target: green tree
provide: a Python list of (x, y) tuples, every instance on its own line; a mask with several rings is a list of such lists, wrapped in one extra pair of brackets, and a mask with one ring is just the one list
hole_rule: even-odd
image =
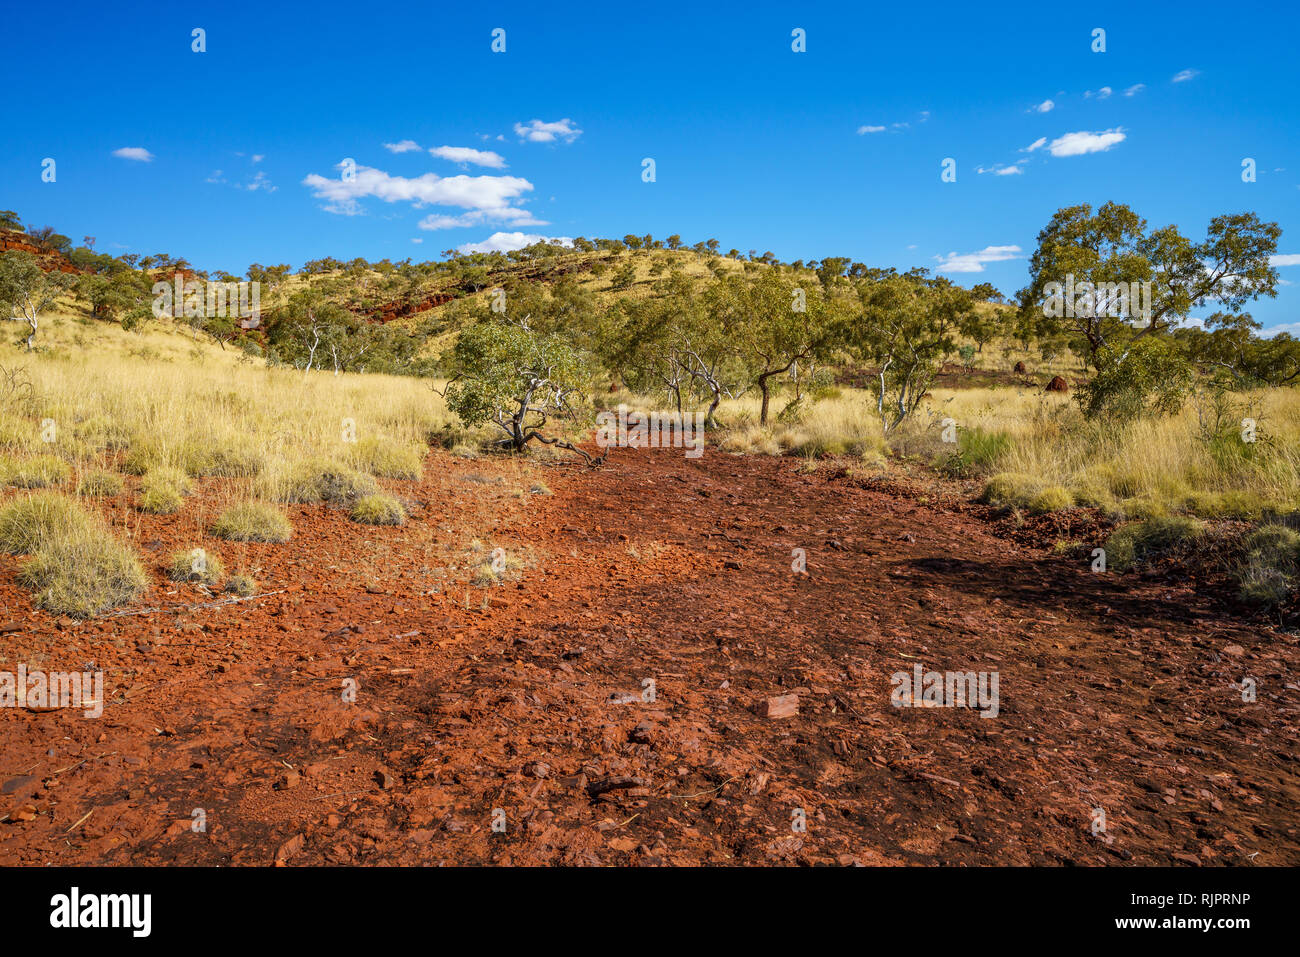
[(829, 321), (830, 311), (819, 290), (799, 288), (774, 271), (763, 271), (756, 279), (732, 275), (719, 280), (706, 292), (707, 307), (714, 322), (732, 338), (740, 355), (744, 360), (761, 395), (760, 424), (768, 424), (773, 379), (788, 372), (799, 362), (819, 359), (828, 353), (833, 341), (833, 324)]
[(954, 347), (953, 335), (974, 307), (969, 292), (943, 279), (928, 279), (922, 270), (902, 275), (891, 275), (879, 280), (861, 283), (857, 288), (861, 307), (859, 315), (841, 325), (843, 338), (852, 355), (876, 365), (878, 382), (877, 409), (885, 433), (891, 432), (916, 410)]
[(535, 332), (525, 324), (494, 318), (466, 328), (460, 333), (448, 359), (454, 374), (444, 393), (448, 407), (469, 427), (492, 422), (506, 434), (499, 444), (514, 451), (523, 451), (530, 442), (537, 441), (577, 452), (590, 462), (590, 455), (558, 436), (543, 433), (551, 419), (570, 416), (590, 392), (590, 372), (585, 356), (560, 336)]
[(23, 251), (11, 250), (0, 256), (0, 308), (9, 314), (0, 318), (27, 323), (29, 332), (24, 336), (27, 350), (32, 351), (42, 314), (54, 304), (58, 297), (66, 292), (74, 281), (72, 277), (58, 270), (47, 273), (42, 270), (35, 256)]

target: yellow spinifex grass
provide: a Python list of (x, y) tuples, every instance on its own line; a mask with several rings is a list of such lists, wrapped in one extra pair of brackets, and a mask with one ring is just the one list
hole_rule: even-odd
[[(791, 402), (788, 393), (773, 403), (768, 427), (759, 426), (757, 396), (722, 401), (717, 414), (723, 428), (709, 435), (708, 446), (726, 452), (808, 455), (840, 454), (878, 461), (886, 450), (932, 460), (959, 447), (941, 442), (944, 425), (949, 419), (958, 437), (964, 429), (1007, 435), (1006, 449), (987, 465), (994, 501), (1035, 511), (1061, 509), (1075, 504), (1101, 507), (1121, 517), (1143, 517), (1181, 512), (1209, 517), (1256, 518), (1269, 511), (1286, 512), (1300, 508), (1300, 389), (1264, 389), (1230, 396), (1236, 415), (1226, 418), (1219, 442), (1209, 441), (1200, 416), (1207, 414), (1206, 401), (1192, 397), (1178, 415), (1140, 420), (1124, 425), (1085, 421), (1072, 397), (1020, 386), (934, 390), (905, 424), (888, 436), (883, 435), (873, 392), (849, 388), (832, 390), (829, 398), (806, 402), (796, 422), (782, 421), (780, 413)], [(1246, 417), (1255, 421), (1255, 442), (1247, 442), (1238, 434)], [(628, 407), (654, 409), (654, 401), (626, 397)]]
[(455, 421), (427, 380), (395, 376), (343, 374), (267, 367), (264, 361), (195, 337), (187, 329), (161, 322), (147, 324), (144, 332), (125, 332), (116, 327), (56, 315), (44, 325), (36, 353), (0, 345), (0, 365), (18, 370), (31, 385), (0, 406), (0, 454), (13, 463), (54, 455), (69, 463), (77, 478), (103, 468), (140, 475), (175, 468), (191, 476), (224, 476), (245, 482), (250, 496), (300, 469), (303, 463), (322, 458), (385, 477), (415, 478), (431, 434)]

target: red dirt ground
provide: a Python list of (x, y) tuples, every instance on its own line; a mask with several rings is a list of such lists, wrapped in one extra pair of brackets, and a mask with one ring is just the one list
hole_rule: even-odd
[[(598, 471), (431, 457), (425, 480), (398, 489), (418, 505), (407, 528), (361, 528), (326, 506), (291, 510), (297, 533), (287, 546), (233, 546), (199, 535), (224, 490), (209, 482), (180, 517), (142, 517), (121, 503), (110, 511), (159, 573), (166, 555), (199, 544), (257, 572), (265, 597), (208, 609), (182, 607), (213, 599), (191, 586), (156, 587), (142, 605), (163, 609), (81, 623), (51, 620), (13, 583), (16, 560), (0, 562), (0, 604), (13, 632), (0, 637), (0, 669), (103, 667), (108, 701), (102, 718), (10, 708), (0, 712), (0, 864), (967, 864), (1300, 864), (1297, 639), (1230, 616), (1184, 581), (1090, 573), (1087, 563), (1003, 536), (982, 510), (859, 486), (831, 467), (800, 475), (788, 459), (620, 450)], [(891, 707), (891, 673), (923, 668), (999, 672), (1000, 715), (985, 719), (972, 709)], [(524, 560), (520, 580), (486, 588), (466, 584), (473, 538)], [(801, 704), (794, 718), (761, 717), (757, 702), (795, 692)], [(1242, 676), (1258, 681), (1258, 702), (1242, 702)], [(808, 574), (792, 572), (792, 549), (806, 549)], [(345, 677), (358, 681), (356, 704), (341, 701)], [(1092, 834), (1094, 808), (1104, 808), (1107, 830)], [(206, 811), (206, 832), (190, 829), (195, 808)], [(655, 701), (639, 697), (645, 678), (655, 680)], [(554, 496), (528, 491), (543, 474)], [(505, 833), (493, 832), (494, 808), (504, 812)]]

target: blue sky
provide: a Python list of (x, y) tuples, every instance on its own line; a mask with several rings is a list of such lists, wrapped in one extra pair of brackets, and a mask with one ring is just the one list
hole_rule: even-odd
[[(424, 260), (504, 234), (568, 237), (674, 233), (793, 260), (842, 255), (874, 265), (939, 269), (967, 285), (988, 280), (1009, 295), (1024, 284), (1036, 234), (1059, 206), (1114, 200), (1131, 204), (1153, 227), (1173, 223), (1197, 240), (1214, 214), (1251, 210), (1283, 226), (1280, 295), (1250, 307), (1268, 328), (1300, 332), (1300, 126), (1297, 117), (1299, 11), (1293, 6), (1238, 11), (1215, 4), (970, 5), (745, 3), (537, 4), (323, 3), (309, 4), (11, 5), (4, 13), (12, 83), (1, 105), (0, 206), (108, 252), (171, 253), (204, 268), (242, 272), (250, 262), (293, 264), (323, 256)], [(943, 159), (956, 159), (957, 182), (941, 182)], [(793, 29), (806, 30), (806, 53), (791, 51)], [(494, 28), (505, 29), (506, 53), (491, 52)], [(1091, 52), (1094, 28), (1106, 30), (1106, 52)], [(195, 27), (206, 30), (206, 53), (191, 51)], [(1242, 160), (1256, 160), (1256, 182), (1242, 182)], [(56, 160), (56, 182), (41, 182), (41, 163)], [(338, 164), (353, 159), (359, 175), (345, 182)], [(646, 157), (655, 160), (655, 183), (641, 180)]]

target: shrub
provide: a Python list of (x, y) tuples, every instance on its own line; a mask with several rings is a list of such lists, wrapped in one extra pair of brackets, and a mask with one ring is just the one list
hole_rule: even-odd
[(166, 463), (166, 455), (160, 444), (155, 439), (147, 438), (137, 438), (132, 440), (130, 447), (123, 459), (121, 466), (122, 470), (128, 474), (142, 476), (152, 468)]
[(217, 520), (212, 533), (221, 538), (232, 541), (282, 543), (288, 540), (292, 533), (292, 527), (288, 519), (277, 509), (264, 503), (250, 502), (234, 506), (224, 512)]
[(89, 497), (108, 497), (120, 495), (123, 491), (124, 483), (122, 477), (116, 473), (104, 470), (96, 470), (83, 475), (77, 487), (77, 494)]
[(379, 488), (373, 477), (346, 466), (319, 458), (298, 465), (275, 491), (274, 497), (279, 501), (291, 503), (316, 503), (323, 502), (339, 505), (348, 504), (360, 497), (378, 492)]
[(168, 567), (168, 575), (173, 581), (199, 583), (214, 586), (226, 577), (224, 566), (219, 557), (200, 548), (190, 550), (177, 552), (173, 555)]
[(236, 573), (227, 580), (224, 591), (244, 597), (249, 597), (256, 593), (257, 587), (255, 580), (249, 575), (241, 573)]
[(147, 577), (132, 551), (115, 538), (102, 521), (80, 509), (72, 499), (51, 493), (40, 493), (13, 499), (0, 512), (0, 544), (7, 552), (33, 556), (19, 574), (19, 582), (36, 590), (35, 604), (52, 612), (87, 617), (130, 600), (146, 588)]
[(11, 499), (0, 511), (0, 548), (11, 554), (32, 554), (48, 541), (84, 533), (94, 526), (89, 515), (78, 508), (70, 498), (52, 493), (38, 493)]
[(1001, 431), (986, 431), (980, 427), (960, 431), (958, 435), (958, 451), (974, 468), (983, 469), (990, 467), (1011, 447), (1011, 438), (1008, 433)]
[(418, 480), (421, 476), (423, 461), (423, 454), (422, 450), (390, 440), (371, 438), (357, 443), (352, 456), (354, 462), (361, 468), (375, 476), (395, 479)]
[(1267, 524), (1256, 528), (1244, 541), (1244, 558), (1238, 573), (1242, 597), (1248, 601), (1265, 604), (1278, 604), (1296, 587), (1300, 572), (1300, 533), (1285, 525)]
[(91, 534), (53, 540), (42, 546), (19, 573), (20, 582), (36, 591), (35, 604), (53, 613), (89, 617), (134, 599), (147, 587), (148, 579), (140, 563), (130, 549), (101, 527), (93, 529)]
[(1108, 566), (1118, 571), (1123, 571), (1135, 565), (1172, 551), (1179, 547), (1198, 540), (1206, 533), (1204, 524), (1192, 518), (1181, 516), (1153, 517), (1144, 521), (1123, 526), (1115, 531), (1106, 541), (1105, 548)]
[(185, 495), (190, 491), (190, 482), (188, 476), (180, 469), (168, 466), (155, 466), (146, 473), (141, 483), (141, 491), (138, 508), (143, 511), (153, 514), (172, 514), (180, 509)]
[(1018, 473), (1000, 473), (988, 478), (980, 499), (983, 503), (1003, 507), (1013, 507), (1027, 504), (1033, 492), (1033, 481), (1028, 476)]
[(398, 500), (386, 494), (373, 494), (360, 497), (353, 505), (350, 514), (353, 520), (364, 524), (381, 525), (402, 525), (406, 519), (406, 510)]
[(1073, 507), (1075, 503), (1074, 497), (1071, 492), (1059, 485), (1045, 487), (1037, 492), (1029, 499), (1028, 508), (1033, 514), (1044, 514), (1059, 511)]
[(183, 451), (184, 471), (194, 476), (251, 477), (259, 475), (264, 466), (264, 455), (251, 440), (239, 440), (226, 438), (187, 446)]
[(69, 464), (60, 458), (50, 455), (38, 455), (30, 458), (12, 461), (7, 468), (7, 483), (18, 488), (42, 488), (61, 484), (69, 479), (72, 470)]

